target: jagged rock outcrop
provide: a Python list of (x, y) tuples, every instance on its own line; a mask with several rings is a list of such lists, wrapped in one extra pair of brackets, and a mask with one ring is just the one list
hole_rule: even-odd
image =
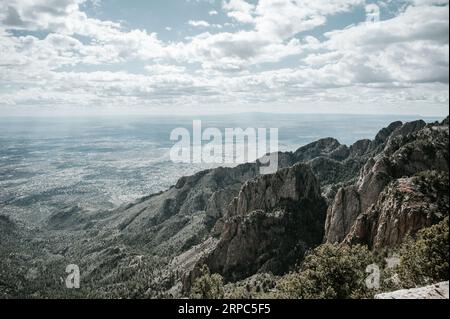
[[(100, 286), (108, 285), (114, 291), (119, 291), (123, 285), (145, 282), (148, 297), (160, 297), (159, 292), (178, 297), (183, 287), (187, 291), (198, 274), (199, 265), (207, 264), (212, 272), (220, 273), (228, 282), (234, 282), (261, 272), (283, 274), (303, 258), (305, 251), (325, 241), (367, 244), (374, 249), (397, 246), (408, 236), (414, 236), (419, 229), (432, 225), (446, 216), (448, 207), (448, 117), (443, 123), (426, 124), (422, 121), (406, 123), (395, 122), (379, 132), (374, 140), (360, 140), (349, 146), (341, 145), (336, 139), (326, 138), (301, 147), (294, 152), (277, 152), (279, 171), (273, 174), (260, 175), (261, 160), (231, 168), (219, 167), (182, 178), (168, 190), (147, 196), (113, 211), (85, 212), (70, 206), (47, 219), (46, 235), (23, 237), (14, 223), (0, 215), (0, 240), (22, 245), (16, 250), (32, 253), (36, 246), (47, 252), (43, 264), (53, 260), (63, 265), (76, 259), (89, 281), (103, 280)], [(22, 256), (18, 256), (7, 269), (17, 269), (16, 262), (23, 265)], [(5, 256), (11, 256), (11, 250), (3, 250)]]
[(328, 210), (325, 225), (325, 235), (326, 241), (334, 243), (342, 241), (348, 232), (361, 211), (361, 207), (357, 186), (353, 185), (339, 189), (334, 200)]
[(353, 157), (358, 157), (363, 156), (367, 153), (372, 142), (368, 139), (364, 139), (356, 142), (352, 145), (350, 147), (349, 152), (349, 156), (355, 158)]
[(239, 215), (243, 215), (251, 211), (258, 210), (268, 211), (279, 206), (282, 201), (288, 200), (298, 202), (304, 200), (310, 199), (314, 200), (320, 197), (320, 186), (312, 171), (308, 165), (302, 164), (297, 164), (290, 168), (283, 169), (274, 174), (261, 176), (246, 182), (241, 189), (238, 196), (229, 204), (225, 218), (228, 218)]
[(363, 165), (363, 161), (361, 159), (349, 158), (343, 161), (339, 161), (331, 158), (325, 157), (318, 157), (314, 159), (307, 162), (311, 167), (313, 171), (323, 186), (344, 182), (354, 179), (357, 174)]
[(156, 194), (116, 211), (115, 218), (112, 222), (129, 242), (135, 242), (159, 253), (181, 252), (204, 240), (217, 219), (222, 216), (224, 208), (231, 198), (235, 197), (243, 183), (259, 174), (258, 164), (250, 163), (231, 168), (222, 167), (215, 169), (203, 171), (192, 176), (180, 178), (177, 183), (167, 191)]
[(382, 294), (375, 295), (375, 299), (449, 299), (449, 282), (448, 281), (442, 282), (436, 284), (430, 285), (424, 287), (408, 289), (404, 289)]
[[(327, 138), (301, 147), (294, 153), (279, 153), (279, 168), (288, 167), (270, 175), (258, 176), (258, 162), (239, 166), (235, 168), (218, 168), (180, 179), (175, 186), (165, 192), (153, 195), (123, 209), (119, 218), (114, 221), (128, 243), (143, 243), (158, 255), (168, 250), (168, 256), (178, 256), (171, 263), (176, 272), (183, 272), (183, 286), (188, 287), (196, 275), (196, 266), (206, 263), (212, 271), (220, 273), (229, 281), (239, 280), (260, 271), (282, 273), (301, 257), (305, 250), (320, 243), (322, 234), (329, 241), (357, 240), (365, 243), (373, 242), (397, 244), (404, 237), (429, 224), (434, 223), (433, 219), (420, 222), (414, 220), (395, 237), (395, 230), (387, 230), (392, 234), (382, 239), (376, 235), (371, 240), (368, 231), (362, 236), (348, 236), (352, 229), (359, 235), (367, 228), (356, 228), (355, 221), (374, 204), (387, 185), (398, 178), (428, 168), (446, 169), (442, 164), (447, 155), (441, 149), (448, 141), (437, 139), (436, 135), (445, 136), (445, 131), (435, 125), (425, 126), (423, 120), (404, 124), (395, 122), (379, 132), (374, 140), (361, 140), (348, 147), (331, 138)], [(426, 152), (430, 139), (436, 152), (434, 160), (418, 155)], [(327, 202), (330, 204), (325, 225), (324, 221)], [(296, 184), (299, 180), (303, 181), (301, 189)], [(391, 216), (388, 222), (395, 221), (395, 217)], [(299, 166), (294, 163), (307, 163)]]
[[(279, 273), (285, 272), (301, 258), (307, 249), (318, 245), (321, 241), (326, 209), (326, 204), (321, 195), (319, 182), (308, 165), (302, 164), (297, 164), (292, 167), (280, 170), (276, 174), (260, 176), (244, 184), (238, 195), (231, 203), (224, 218), (219, 240), (215, 249), (202, 259), (198, 264), (207, 264), (211, 271), (221, 273), (227, 281), (233, 281), (241, 279), (260, 271)], [(185, 280), (185, 285), (189, 285), (195, 277), (195, 269)]]
[(437, 223), (448, 215), (449, 203), (448, 187), (449, 183), (448, 172), (425, 171), (409, 178), (400, 178), (390, 183), (379, 196), (377, 202), (366, 212), (358, 216), (345, 240), (348, 243), (354, 243), (367, 244), (370, 248), (378, 249), (397, 246), (408, 236), (412, 237), (421, 229)]
[[(211, 230), (216, 237), (220, 234), (223, 221), (228, 205), (238, 194), (243, 184), (260, 174), (261, 161), (254, 163), (249, 163), (230, 168), (221, 167), (200, 172), (194, 175), (180, 178), (175, 185), (166, 191), (151, 195), (117, 209), (101, 228), (118, 228), (121, 237), (125, 239), (127, 243), (147, 248), (154, 252), (174, 254), (180, 253), (200, 243), (210, 235)], [(326, 138), (299, 148), (296, 152), (278, 152), (278, 168), (289, 167), (300, 162), (308, 162), (317, 176), (322, 185), (343, 181), (347, 181), (355, 177), (364, 161), (356, 156), (351, 156), (350, 148), (331, 138)], [(49, 221), (49, 227), (61, 229), (70, 224), (62, 216), (73, 220), (77, 214), (64, 214), (52, 217)]]
[[(445, 122), (425, 125), (422, 120), (401, 125), (397, 122), (393, 123), (387, 129), (382, 130), (369, 148), (371, 152), (375, 149), (382, 150), (377, 155), (369, 159), (361, 171), (357, 182), (353, 185), (341, 188), (337, 193), (335, 198), (328, 210), (325, 228), (325, 241), (334, 243), (344, 241), (359, 216), (366, 213), (377, 201), (385, 188), (392, 182), (403, 177), (410, 177), (424, 171), (433, 170), (440, 172), (448, 172), (448, 127)], [(378, 236), (376, 241), (380, 243), (387, 242), (398, 244), (409, 231), (403, 229), (413, 230), (421, 228), (422, 223), (427, 224), (420, 219), (413, 225), (407, 226), (402, 223), (395, 224), (396, 229), (389, 232), (397, 232), (400, 236), (396, 240), (394, 235), (383, 239)], [(360, 217), (359, 226), (354, 228), (356, 238), (361, 237), (364, 229), (376, 227), (374, 225), (363, 225), (363, 221), (370, 221), (365, 217)], [(380, 209), (375, 206), (375, 210)]]
[(400, 128), (403, 124), (401, 121), (395, 121), (389, 125), (385, 128), (381, 129), (375, 137), (373, 141), (370, 143), (369, 150), (373, 155), (379, 153), (384, 148), (385, 144), (394, 131)]
[[(338, 158), (346, 151), (341, 149), (342, 145), (336, 139), (332, 138), (324, 138), (299, 148), (299, 149), (294, 152), (294, 156), (298, 162), (304, 162), (320, 156), (324, 156), (333, 158), (333, 155)], [(344, 158), (347, 156), (343, 156)]]
[(373, 141), (367, 139), (359, 140), (350, 146), (342, 145), (334, 138), (325, 138), (301, 147), (293, 154), (294, 158), (294, 162), (305, 162), (310, 164), (314, 173), (319, 179), (324, 189), (329, 189), (338, 184), (345, 184), (358, 177), (359, 172), (371, 159), (377, 155), (398, 136), (406, 136), (421, 129), (426, 125), (423, 120), (403, 124), (399, 121), (391, 123), (388, 127), (384, 128), (378, 133)]
[(341, 144), (335, 138), (324, 138), (299, 148), (293, 155), (296, 162), (304, 162), (310, 164), (314, 173), (318, 178), (322, 186), (324, 186), (349, 181), (356, 177), (360, 169), (363, 165), (365, 161), (369, 146), (365, 140), (358, 141), (349, 147)]

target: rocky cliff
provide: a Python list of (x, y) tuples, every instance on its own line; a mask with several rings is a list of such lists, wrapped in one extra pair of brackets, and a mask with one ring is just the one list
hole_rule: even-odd
[(392, 126), (390, 130), (380, 131), (381, 137), (375, 139), (374, 144), (379, 151), (375, 156), (369, 158), (360, 173), (357, 182), (352, 185), (340, 188), (328, 210), (325, 228), (325, 241), (330, 242), (340, 242), (344, 241), (368, 243), (376, 248), (386, 245), (397, 245), (408, 235), (414, 235), (417, 230), (444, 217), (447, 213), (448, 203), (448, 141), (449, 127), (445, 122), (426, 125), (421, 121)]
[(261, 176), (247, 182), (242, 187), (237, 197), (232, 200), (222, 221), (219, 241), (215, 249), (202, 260), (212, 271), (220, 273), (228, 280), (238, 280), (259, 272), (283, 273), (301, 257), (307, 249), (318, 245), (322, 239), (326, 208), (326, 203), (321, 196), (320, 185), (309, 166), (302, 164), (298, 164), (289, 168), (283, 169), (274, 174)]
[(449, 181), (447, 172), (425, 171), (411, 177), (397, 179), (389, 183), (380, 194), (376, 202), (364, 213), (358, 216), (344, 240), (349, 243), (359, 243), (366, 244), (374, 249), (399, 246), (407, 236), (413, 236), (421, 229), (437, 223), (448, 214), (449, 204), (448, 187)]
[(392, 292), (375, 295), (375, 299), (449, 299), (449, 281), (445, 282), (441, 282), (436, 284), (418, 288), (406, 289), (399, 290)]
[[(278, 153), (279, 170), (275, 174), (259, 175), (260, 161), (229, 168), (216, 168), (182, 178), (168, 190), (150, 195), (112, 211), (82, 212), (76, 209), (67, 209), (49, 218), (46, 228), (35, 232), (26, 243), (30, 251), (46, 251), (41, 261), (44, 269), (50, 269), (47, 260), (52, 260), (52, 267), (60, 268), (75, 261), (83, 271), (84, 281), (93, 283), (94, 297), (122, 296), (132, 286), (135, 295), (141, 297), (178, 296), (183, 287), (186, 292), (199, 273), (199, 267), (206, 263), (212, 272), (220, 273), (230, 283), (259, 273), (268, 272), (281, 275), (301, 261), (306, 251), (324, 242), (363, 243), (374, 249), (396, 246), (422, 228), (437, 223), (448, 215), (448, 131), (448, 118), (441, 123), (426, 124), (423, 120), (407, 123), (395, 122), (380, 131), (373, 140), (360, 140), (349, 146), (343, 145), (333, 138), (326, 138), (301, 147), (294, 152)], [(11, 238), (20, 233), (12, 222), (0, 216), (0, 237)], [(8, 294), (14, 293), (14, 288), (8, 288)], [(5, 256), (9, 256), (11, 251), (5, 251)]]
[[(94, 222), (104, 245), (90, 249), (95, 252), (89, 259), (97, 261), (99, 249), (106, 258), (126, 260), (130, 247), (146, 254), (165, 257), (161, 260), (165, 265), (161, 276), (175, 296), (183, 286), (185, 292), (199, 274), (200, 265), (207, 264), (212, 272), (220, 273), (228, 281), (236, 281), (260, 272), (284, 273), (302, 259), (305, 251), (318, 245), (323, 241), (338, 242), (364, 243), (375, 249), (399, 244), (406, 236), (413, 235), (421, 228), (437, 222), (446, 214), (444, 210), (448, 207), (448, 135), (448, 125), (441, 123), (427, 124), (421, 121), (407, 123), (395, 122), (380, 131), (373, 140), (360, 140), (350, 146), (341, 145), (336, 139), (328, 138), (303, 146), (294, 152), (279, 153), (279, 172), (269, 175), (259, 175), (259, 162), (246, 164), (231, 168), (219, 168), (205, 171), (181, 179), (167, 191), (152, 195), (125, 206)], [(111, 253), (111, 246), (116, 247), (116, 253)]]

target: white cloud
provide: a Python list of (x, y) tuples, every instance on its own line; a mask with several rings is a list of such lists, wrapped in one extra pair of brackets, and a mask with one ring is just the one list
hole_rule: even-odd
[(255, 10), (255, 17), (256, 29), (262, 33), (271, 35), (274, 37), (283, 39), (291, 37), (300, 32), (310, 30), (325, 24), (327, 20), (327, 16), (348, 11), (363, 4), (364, 0), (294, 0), (290, 1), (278, 0), (260, 0)]
[(207, 21), (201, 20), (191, 20), (187, 23), (190, 25), (196, 27), (209, 27), (210, 25)]
[[(84, 12), (80, 11), (80, 6), (85, 0), (13, 0), (8, 2), (0, 1), (0, 20), (4, 28), (9, 29), (44, 30), (68, 36), (78, 35), (87, 37), (92, 39), (92, 43), (85, 48), (85, 52), (90, 52), (99, 57), (97, 53), (105, 54), (114, 61), (118, 61), (129, 58), (137, 57), (145, 59), (149, 59), (161, 57), (164, 53), (163, 45), (157, 38), (155, 33), (148, 34), (145, 30), (138, 30), (124, 31), (119, 23), (89, 18)], [(14, 17), (10, 16), (13, 12)], [(96, 62), (91, 58), (92, 62)], [(102, 62), (101, 58), (98, 62)]]
[(175, 74), (184, 73), (186, 70), (186, 68), (182, 66), (173, 65), (165, 64), (152, 64), (154, 65), (149, 65), (144, 68), (151, 74)]
[(239, 22), (254, 24), (257, 31), (283, 39), (291, 37), (297, 33), (304, 31), (310, 30), (318, 26), (325, 24), (327, 16), (348, 11), (356, 7), (364, 4), (365, 0), (292, 0), (288, 1), (284, 0), (261, 0), (255, 5), (243, 0), (229, 0), (223, 2), (223, 8), (227, 11), (228, 16)]
[(0, 3), (1, 12), (3, 12), (0, 17), (3, 24), (7, 26), (29, 30), (38, 29), (42, 29), (61, 30), (65, 28), (67, 18), (74, 18), (80, 14), (79, 5), (85, 1), (83, 0), (55, 0), (51, 1), (45, 0), (26, 0), (22, 1), (16, 0), (11, 0)]
[(342, 30), (331, 31), (325, 34), (330, 39), (328, 44), (331, 49), (343, 49), (356, 47), (386, 47), (394, 43), (402, 43), (421, 40), (436, 41), (440, 43), (448, 43), (448, 32), (449, 18), (448, 7), (412, 7), (407, 8), (403, 13), (392, 19), (373, 23), (365, 23)]
[[(130, 107), (163, 105), (195, 107), (199, 105), (296, 105), (350, 105), (367, 104), (428, 105), (445, 107), (448, 102), (448, 72), (449, 64), (448, 25), (448, 1), (438, 0), (412, 0), (391, 19), (372, 24), (357, 22), (342, 30), (326, 29), (328, 17), (364, 7), (364, 0), (260, 0), (254, 4), (243, 0), (224, 1), (223, 8), (230, 19), (225, 25), (236, 32), (220, 32), (220, 26), (211, 11), (209, 21), (189, 20), (188, 25), (209, 30), (187, 38), (183, 41), (162, 41), (151, 31), (126, 28), (122, 23), (91, 18), (81, 8), (85, 0), (0, 0), (0, 105), (82, 105), (115, 106), (126, 105)], [(320, 26), (329, 31), (319, 35), (308, 32)], [(32, 31), (41, 31), (25, 35), (20, 35), (10, 30)]]
[(333, 64), (340, 67), (342, 72), (350, 72), (353, 76), (354, 82), (439, 82), (448, 83), (449, 58), (448, 34), (449, 22), (448, 7), (419, 7), (411, 6), (404, 12), (392, 19), (375, 23), (364, 23), (342, 30), (329, 32), (325, 34), (328, 40), (324, 42), (322, 47), (328, 51), (327, 53), (311, 55), (304, 60), (309, 64)]
[(240, 71), (251, 65), (267, 62), (276, 62), (287, 56), (301, 53), (301, 46), (299, 40), (293, 39), (284, 43), (280, 42), (273, 42), (260, 33), (252, 31), (240, 31), (242, 32), (231, 33), (227, 32), (212, 34), (207, 32), (191, 38), (189, 43), (180, 45), (179, 49), (172, 49), (175, 58), (183, 61), (194, 62), (198, 62), (202, 64), (204, 68), (221, 70), (226, 71)]
[(244, 0), (229, 0), (223, 2), (223, 9), (228, 11), (227, 15), (232, 18), (239, 22), (246, 23), (253, 23), (254, 21), (253, 15), (252, 15), (256, 5), (251, 4)]
[[(302, 31), (308, 30), (325, 23), (327, 15), (334, 14), (347, 11), (354, 7), (362, 4), (362, 0), (336, 0), (328, 1), (322, 0), (308, 1), (260, 0), (256, 6), (243, 0), (223, 1), (223, 8), (228, 11), (228, 15), (239, 22), (248, 22), (254, 25), (253, 30), (247, 31), (227, 32), (211, 34), (205, 33), (190, 38), (191, 42), (179, 46), (176, 55), (178, 59), (201, 63), (206, 68), (227, 71), (241, 71), (249, 66), (268, 62), (275, 63), (288, 56), (297, 55), (303, 52), (303, 48), (310, 48), (317, 44), (318, 40), (313, 37), (307, 37), (304, 44), (292, 37)], [(196, 21), (195, 26), (207, 26), (206, 24)]]
[(412, 0), (413, 4), (417, 6), (423, 6), (440, 5), (447, 5), (449, 4), (449, 0)]

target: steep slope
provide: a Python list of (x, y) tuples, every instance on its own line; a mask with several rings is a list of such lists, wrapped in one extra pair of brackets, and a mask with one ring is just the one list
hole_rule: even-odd
[[(328, 210), (325, 228), (325, 240), (332, 243), (343, 241), (348, 235), (348, 241), (358, 240), (367, 243), (373, 244), (377, 247), (386, 243), (394, 245), (399, 243), (408, 235), (413, 235), (418, 229), (431, 223), (433, 219), (415, 215), (406, 221), (403, 214), (413, 214), (413, 210), (404, 208), (406, 202), (410, 202), (410, 208), (414, 205), (413, 199), (418, 197), (424, 200), (430, 196), (439, 196), (448, 190), (448, 181), (437, 190), (429, 186), (437, 182), (430, 176), (426, 183), (430, 189), (426, 194), (417, 193), (406, 195), (404, 199), (394, 203), (395, 196), (399, 196), (398, 187), (403, 187), (405, 192), (411, 191), (416, 180), (398, 179), (411, 177), (426, 171), (438, 171), (437, 179), (441, 181), (442, 177), (439, 172), (448, 176), (448, 124), (444, 122), (425, 125), (421, 122), (411, 122), (398, 127), (385, 139), (385, 143), (378, 146), (382, 151), (374, 157), (369, 158), (361, 172), (357, 182), (352, 185), (340, 188)], [(386, 224), (385, 218), (390, 210), (397, 217), (391, 217), (390, 230), (385, 234), (386, 238), (382, 238), (383, 231), (376, 228)], [(439, 212), (431, 215), (436, 216), (443, 215), (442, 211), (448, 204), (448, 195), (438, 207)], [(426, 208), (428, 202), (435, 204), (432, 198), (422, 203)], [(377, 221), (376, 215), (382, 219)], [(378, 205), (373, 206), (379, 201)]]
[[(21, 282), (26, 283), (27, 263), (31, 260), (45, 272), (55, 268), (46, 278), (47, 292), (41, 294), (39, 286), (32, 284), (37, 296), (52, 297), (61, 293), (60, 281), (51, 284), (54, 277), (64, 276), (64, 265), (75, 262), (80, 266), (85, 284), (79, 294), (97, 297), (163, 297), (178, 296), (182, 287), (187, 291), (195, 278), (201, 265), (206, 263), (213, 272), (219, 272), (229, 282), (240, 280), (260, 272), (283, 274), (304, 257), (305, 251), (325, 241), (334, 242), (363, 243), (375, 249), (396, 246), (408, 236), (413, 236), (419, 229), (436, 223), (447, 214), (448, 204), (448, 119), (443, 122), (426, 125), (422, 120), (408, 123), (395, 122), (380, 131), (373, 140), (361, 140), (348, 147), (331, 138), (326, 138), (301, 147), (295, 152), (278, 153), (279, 172), (268, 175), (259, 175), (260, 162), (244, 164), (231, 168), (216, 168), (182, 178), (168, 190), (150, 195), (112, 211), (86, 212), (76, 208), (67, 208), (48, 218), (47, 228), (36, 230), (27, 240), (21, 240), (24, 245), (12, 245), (16, 241), (17, 228), (11, 220), (0, 217), (1, 241), (28, 254), (28, 258), (2, 259), (3, 264), (12, 260), (2, 278), (8, 278), (10, 272), (21, 267)], [(17, 288), (10, 286), (3, 291), (6, 295), (15, 296)], [(4, 256), (10, 256), (11, 249), (3, 249)], [(41, 258), (35, 257), (32, 253), (41, 254)]]
[[(61, 213), (49, 219), (49, 227), (63, 229), (63, 225), (73, 225), (69, 220), (78, 220), (77, 228), (98, 228), (100, 233), (116, 233), (125, 244), (144, 249), (160, 255), (171, 256), (179, 254), (200, 243), (208, 237), (211, 231), (217, 233), (223, 217), (229, 204), (238, 194), (245, 182), (258, 176), (261, 164), (258, 160), (256, 163), (243, 164), (230, 168), (221, 167), (200, 172), (195, 175), (181, 178), (173, 187), (166, 191), (148, 196), (120, 208), (108, 214), (103, 214), (80, 220), (78, 212), (67, 212)], [(277, 152), (279, 169), (289, 167), (299, 162), (305, 162), (309, 163), (321, 184), (329, 184), (334, 179), (341, 181), (347, 181), (355, 177), (364, 161), (354, 150), (358, 147), (350, 147), (348, 152), (341, 152), (348, 147), (340, 144), (336, 139), (326, 138), (299, 148), (296, 152)]]
[[(241, 187), (246, 181), (259, 175), (260, 162), (244, 164), (231, 168), (221, 167), (200, 172), (192, 176), (183, 177), (169, 190), (144, 198), (137, 202), (123, 207), (114, 212), (112, 217), (108, 220), (107, 228), (116, 228), (127, 243), (136, 246), (140, 246), (159, 254), (168, 255), (178, 254), (201, 242), (206, 238), (218, 219), (222, 217), (228, 204), (238, 193)], [(288, 166), (293, 165), (289, 153), (279, 153), (279, 166), (284, 165)]]
[[(277, 274), (284, 273), (302, 257), (306, 250), (319, 244), (322, 240), (326, 209), (326, 204), (321, 195), (319, 182), (308, 165), (302, 164), (297, 164), (292, 167), (280, 170), (275, 174), (261, 176), (247, 182), (241, 189), (238, 196), (231, 202), (220, 226), (219, 239), (214, 248), (199, 260), (198, 265), (207, 264), (211, 271), (221, 273), (229, 282), (245, 278), (257, 272), (271, 272)], [(184, 282), (186, 288), (196, 275), (195, 269)]]
[(388, 247), (394, 247), (400, 244), (407, 236), (416, 234), (421, 229), (437, 223), (448, 215), (449, 203), (448, 187), (449, 181), (448, 172), (424, 171), (412, 177), (406, 178), (401, 178), (393, 181), (381, 192), (376, 203), (369, 208), (368, 211), (358, 216), (349, 233), (346, 237), (345, 241), (349, 243), (357, 243), (366, 244), (370, 247), (377, 249)]

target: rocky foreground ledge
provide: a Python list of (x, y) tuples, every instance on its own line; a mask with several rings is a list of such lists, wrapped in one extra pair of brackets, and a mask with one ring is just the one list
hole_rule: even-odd
[(449, 281), (445, 281), (447, 282), (443, 282), (427, 286), (418, 288), (397, 290), (397, 291), (375, 295), (375, 299), (449, 299)]

